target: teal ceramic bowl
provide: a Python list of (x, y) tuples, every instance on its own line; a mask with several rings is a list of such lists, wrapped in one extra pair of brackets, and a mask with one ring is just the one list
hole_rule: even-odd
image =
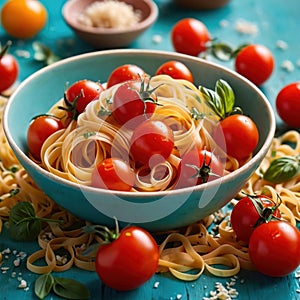
[[(44, 68), (27, 78), (18, 88), (9, 101), (4, 113), (4, 129), (9, 143), (20, 162), (40, 188), (57, 203), (78, 217), (99, 224), (114, 226), (116, 217), (121, 227), (131, 224), (135, 224), (143, 227), (150, 231), (156, 231), (172, 229), (190, 224), (218, 210), (235, 197), (247, 180), (258, 167), (268, 150), (275, 132), (275, 119), (271, 106), (262, 92), (254, 85), (236, 73), (221, 66), (197, 58), (171, 52), (140, 50), (123, 50), (102, 51), (85, 54), (66, 59)], [(81, 186), (48, 173), (32, 161), (27, 155), (26, 137), (28, 125), (34, 116), (45, 113), (61, 96), (66, 82), (74, 82), (81, 79), (86, 78), (105, 82), (113, 69), (125, 63), (131, 63), (139, 65), (150, 74), (154, 74), (159, 65), (169, 60), (178, 60), (186, 64), (192, 72), (196, 83), (213, 89), (217, 80), (221, 78), (227, 81), (234, 89), (238, 105), (256, 122), (260, 134), (259, 143), (252, 159), (239, 169), (217, 180), (195, 187), (185, 188), (167, 192), (114, 192), (107, 190)]]

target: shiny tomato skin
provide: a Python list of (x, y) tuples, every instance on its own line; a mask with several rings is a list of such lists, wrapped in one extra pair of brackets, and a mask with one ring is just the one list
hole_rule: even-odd
[(134, 172), (131, 168), (128, 163), (118, 158), (106, 158), (96, 166), (92, 173), (91, 182), (91, 186), (99, 188), (112, 190), (123, 191), (130, 191), (134, 184), (135, 180), (135, 176)]
[(149, 101), (145, 102), (141, 95), (139, 94), (139, 90), (140, 80), (138, 81), (134, 81), (126, 82), (120, 85), (117, 89), (113, 97), (112, 114), (119, 124), (127, 126), (129, 128), (134, 129), (137, 125), (146, 120), (146, 118), (150, 118), (154, 112), (156, 108), (157, 104), (153, 101), (154, 102)]
[(287, 85), (280, 90), (276, 98), (276, 109), (280, 117), (288, 126), (296, 128), (300, 128), (300, 81), (294, 82)]
[(88, 104), (93, 101), (99, 98), (99, 96), (104, 89), (104, 88), (100, 83), (90, 80), (84, 79), (78, 81), (74, 83), (66, 90), (65, 95), (66, 99), (70, 102), (72, 103), (76, 99), (77, 103), (76, 104), (76, 109), (78, 113), (79, 114), (83, 112)]
[(227, 117), (219, 122), (214, 133), (214, 138), (219, 146), (229, 155), (239, 160), (243, 160), (249, 157), (255, 149), (258, 143), (259, 139), (259, 134), (257, 126), (251, 118), (247, 116), (239, 114), (235, 114)]
[(295, 271), (300, 264), (300, 232), (296, 227), (285, 221), (270, 221), (272, 222), (264, 223), (256, 228), (251, 236), (249, 244), (249, 255), (253, 264), (258, 271), (266, 275), (274, 277), (283, 277)]
[(211, 40), (209, 31), (208, 30), (204, 23), (203, 23), (197, 19), (193, 18), (185, 18), (178, 21), (173, 27), (171, 33), (171, 37), (172, 43), (174, 48), (177, 52), (194, 56), (198, 56), (201, 53), (207, 50), (207, 43)]
[(241, 49), (238, 53), (235, 59), (235, 69), (238, 73), (242, 75), (258, 86), (262, 85), (266, 81), (267, 81), (272, 74), (274, 69), (275, 64), (273, 55), (269, 49), (262, 45), (252, 44)]
[(14, 56), (13, 56), (9, 54), (4, 54), (0, 59), (0, 93), (6, 90), (12, 86), (14, 84), (18, 77), (19, 71), (19, 66)]
[(57, 131), (63, 129), (64, 126), (60, 119), (53, 117), (54, 116), (41, 115), (31, 121), (28, 128), (27, 133), (27, 142), (30, 154), (37, 160), (41, 160), (40, 153), (43, 144), (48, 137)]
[(140, 124), (134, 131), (130, 143), (130, 154), (135, 162), (142, 165), (150, 166), (150, 168), (161, 162), (165, 161), (170, 155), (173, 149), (174, 145), (174, 136), (172, 130), (164, 122), (157, 120), (153, 120), (149, 119)]
[[(203, 149), (194, 149), (184, 154), (178, 167), (178, 181), (176, 187), (177, 188), (189, 187), (194, 186), (220, 178), (223, 175), (224, 167), (221, 162), (214, 154), (207, 150)], [(206, 168), (206, 165), (210, 169), (209, 172), (208, 178), (204, 180), (201, 176), (199, 177), (195, 177), (200, 168)], [(194, 167), (191, 166), (196, 166), (196, 170)]]
[[(232, 210), (230, 218), (231, 225), (236, 235), (237, 239), (242, 241), (248, 244), (251, 236), (260, 218), (259, 212), (258, 212), (249, 196), (246, 196), (239, 200)], [(259, 195), (252, 197), (254, 201), (259, 200), (263, 207), (274, 207), (275, 205), (272, 199), (264, 195)], [(282, 217), (278, 208), (274, 211), (273, 216), (278, 218)]]
[(144, 229), (134, 226), (130, 226), (123, 229), (117, 239), (110, 244), (100, 246), (96, 256), (95, 263), (96, 272), (104, 284), (118, 291), (127, 291), (135, 289), (142, 285), (152, 277), (156, 271), (158, 266), (159, 254), (158, 247), (153, 237)]
[(155, 74), (156, 75), (160, 75), (165, 74), (163, 75), (168, 75), (174, 79), (183, 79), (189, 81), (193, 83), (194, 79), (192, 74), (188, 67), (184, 64), (178, 61), (167, 61), (158, 68)]
[(145, 72), (143, 69), (136, 65), (132, 64), (124, 64), (114, 69), (111, 73), (108, 79), (107, 84), (107, 88), (108, 88), (116, 84), (132, 80), (139, 80), (139, 79), (144, 77), (145, 76)]
[(5, 29), (7, 33), (16, 38), (25, 39), (33, 38), (37, 34), (45, 27), (48, 18), (48, 14), (46, 9), (40, 1), (32, 0), (11, 0), (6, 2), (2, 8), (1, 15), (1, 20), (3, 28)]

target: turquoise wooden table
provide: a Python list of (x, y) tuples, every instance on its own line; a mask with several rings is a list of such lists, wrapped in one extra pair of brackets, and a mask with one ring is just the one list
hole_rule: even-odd
[[(261, 43), (273, 51), (276, 61), (276, 68), (271, 78), (266, 82), (262, 88), (272, 105), (279, 90), (286, 84), (300, 79), (300, 40), (299, 36), (300, 24), (300, 0), (266, 0), (262, 1), (252, 0), (233, 0), (226, 6), (217, 10), (205, 11), (192, 11), (180, 9), (169, 0), (156, 0), (160, 12), (159, 17), (155, 25), (146, 32), (136, 41), (128, 47), (133, 48), (159, 49), (173, 51), (170, 39), (170, 30), (175, 22), (184, 17), (193, 17), (198, 18), (204, 22), (213, 36), (237, 46), (243, 43)], [(209, 297), (210, 291), (215, 290), (215, 284), (220, 281), (224, 285), (232, 280), (231, 278), (218, 278), (205, 273), (195, 282), (181, 282), (168, 274), (156, 275), (148, 282), (136, 290), (129, 292), (117, 292), (108, 288), (102, 284), (95, 273), (74, 268), (69, 271), (56, 275), (64, 277), (73, 278), (85, 284), (90, 290), (92, 299), (157, 300), (170, 299), (197, 300)], [(35, 39), (26, 41), (12, 39), (13, 43), (11, 53), (17, 56), (20, 66), (20, 82), (44, 65), (34, 60), (32, 43), (37, 40), (48, 46), (56, 54), (62, 58), (95, 50), (76, 38), (64, 22), (61, 15), (61, 10), (64, 0), (42, 0), (49, 13), (49, 20), (47, 26)], [(241, 271), (235, 279), (235, 287), (239, 293), (237, 298), (241, 300), (269, 299), (278, 300), (295, 300), (300, 299), (300, 280), (295, 273), (283, 278), (272, 278), (262, 275), (257, 272)], [(36, 275), (27, 271), (24, 261), (21, 266), (5, 271), (2, 267), (0, 274), (0, 299), (35, 299), (33, 288)], [(9, 248), (30, 253), (39, 247), (34, 243), (17, 243), (10, 240), (5, 230), (0, 237), (0, 250)], [(25, 290), (18, 288), (19, 283), (18, 276), (22, 276), (27, 282), (29, 288)], [(3, 45), (10, 38), (0, 27), (0, 40)], [(7, 265), (13, 266), (14, 255), (12, 252), (5, 261)], [(287, 130), (285, 126), (276, 115), (279, 130)], [(222, 63), (232, 69), (232, 62)], [(240, 29), (245, 23), (247, 24), (245, 32)], [(47, 299), (58, 299), (53, 294)], [(5, 1), (0, 0), (1, 8)], [(160, 37), (162, 41), (158, 42), (156, 37)], [(16, 272), (16, 276), (12, 276), (12, 272)]]

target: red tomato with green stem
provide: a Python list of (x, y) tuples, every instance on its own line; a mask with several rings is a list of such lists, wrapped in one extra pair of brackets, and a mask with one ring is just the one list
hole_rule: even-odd
[(59, 108), (66, 110), (69, 114), (71, 118), (76, 119), (80, 113), (81, 114), (89, 103), (99, 98), (100, 95), (104, 88), (100, 83), (90, 80), (85, 79), (76, 82), (67, 89), (64, 94), (64, 98), (65, 106)]
[(112, 190), (123, 191), (130, 191), (134, 185), (135, 179), (135, 174), (129, 164), (121, 159), (117, 158), (106, 158), (101, 162), (97, 165), (92, 173), (91, 182), (91, 186), (99, 188)]
[(176, 187), (177, 188), (189, 187), (194, 186), (214, 180), (219, 178), (223, 175), (224, 167), (220, 160), (211, 152), (207, 150), (203, 149), (194, 149), (184, 154), (178, 168), (178, 181)]
[(165, 161), (170, 155), (173, 149), (174, 145), (174, 137), (173, 132), (170, 127), (163, 122), (158, 120), (153, 120), (149, 119), (140, 124), (133, 132), (130, 143), (130, 154), (133, 160), (138, 164), (149, 166), (150, 168), (160, 163)]
[(0, 93), (6, 90), (12, 86), (16, 81), (19, 73), (19, 66), (16, 59), (13, 55), (8, 54), (8, 50), (11, 44), (11, 42), (7, 42), (7, 44), (2, 48), (4, 49), (0, 49)]
[(53, 116), (47, 115), (42, 115), (33, 119), (29, 125), (27, 132), (27, 142), (30, 154), (37, 160), (40, 161), (41, 159), (40, 153), (43, 144), (48, 137), (59, 130), (63, 129), (64, 126), (60, 119)]
[(139, 124), (148, 118), (150, 118), (154, 112), (158, 103), (157, 104), (155, 93), (154, 94), (155, 89), (151, 89), (148, 81), (146, 84), (145, 80), (138, 80), (136, 81), (132, 81), (126, 82), (120, 85), (117, 89), (113, 96), (112, 111), (113, 116), (119, 124), (127, 126), (129, 128), (134, 129)]
[(272, 74), (274, 69), (275, 64), (273, 55), (269, 49), (262, 45), (251, 44), (242, 48), (237, 54), (235, 60), (235, 69), (238, 73), (242, 75), (258, 86), (263, 84)]
[(207, 28), (204, 23), (203, 23), (197, 19), (193, 18), (185, 18), (178, 21), (173, 27), (171, 33), (171, 38), (174, 49), (178, 52), (194, 56), (198, 56), (201, 53), (207, 50), (208, 44), (211, 40), (210, 34)]
[(111, 243), (100, 246), (96, 255), (95, 264), (96, 271), (102, 282), (111, 288), (120, 291), (129, 291), (137, 288), (149, 280), (155, 273), (158, 267), (159, 255), (159, 249), (153, 237), (144, 229), (134, 226), (130, 226), (124, 228), (117, 236), (113, 238)]
[(280, 117), (288, 126), (296, 128), (300, 128), (300, 81), (294, 82), (287, 85), (280, 90), (276, 98), (276, 109)]
[(145, 75), (146, 75), (144, 70), (138, 66), (133, 64), (124, 64), (114, 69), (110, 75), (107, 82), (107, 88), (108, 88), (116, 84), (132, 80), (137, 80), (145, 77)]
[(259, 139), (259, 133), (256, 125), (253, 120), (249, 117), (241, 114), (233, 114), (226, 117), (220, 121), (215, 130), (213, 135), (214, 139), (221, 148), (229, 155), (239, 160), (243, 160), (248, 158), (252, 154), (256, 147), (258, 143)]
[(156, 75), (160, 75), (165, 74), (163, 75), (168, 75), (174, 79), (183, 79), (192, 82), (194, 81), (192, 73), (186, 65), (179, 61), (167, 61), (158, 68), (155, 74)]
[(275, 204), (272, 199), (265, 195), (261, 194), (262, 195), (252, 195), (246, 196), (239, 200), (232, 210), (230, 220), (232, 228), (236, 234), (237, 240), (240, 240), (248, 244), (251, 236), (257, 226), (264, 222), (271, 217), (281, 219), (281, 214), (278, 208), (278, 204)]
[(282, 277), (288, 275), (297, 269), (300, 264), (300, 232), (296, 227), (285, 221), (270, 221), (270, 222), (262, 224), (255, 229), (251, 236), (249, 244), (249, 255), (253, 264), (258, 271), (268, 276), (277, 277)]

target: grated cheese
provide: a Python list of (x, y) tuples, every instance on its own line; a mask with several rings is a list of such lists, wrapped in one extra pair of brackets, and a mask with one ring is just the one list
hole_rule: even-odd
[(288, 49), (288, 45), (285, 41), (281, 40), (278, 40), (276, 43), (276, 47), (282, 50), (286, 50)]
[(235, 26), (236, 31), (237, 31), (242, 34), (247, 34), (255, 36), (258, 32), (258, 28), (256, 24), (252, 23), (242, 19), (236, 21)]
[(294, 71), (294, 67), (293, 63), (289, 60), (284, 60), (281, 65), (281, 68), (288, 72), (290, 72)]
[(116, 28), (116, 29), (132, 27), (138, 23), (141, 19), (141, 15), (139, 11), (134, 10), (133, 6), (121, 1), (113, 0), (105, 0), (101, 2), (96, 1), (87, 6), (83, 13), (78, 16), (78, 21), (82, 24), (88, 26), (95, 27), (112, 28)]

